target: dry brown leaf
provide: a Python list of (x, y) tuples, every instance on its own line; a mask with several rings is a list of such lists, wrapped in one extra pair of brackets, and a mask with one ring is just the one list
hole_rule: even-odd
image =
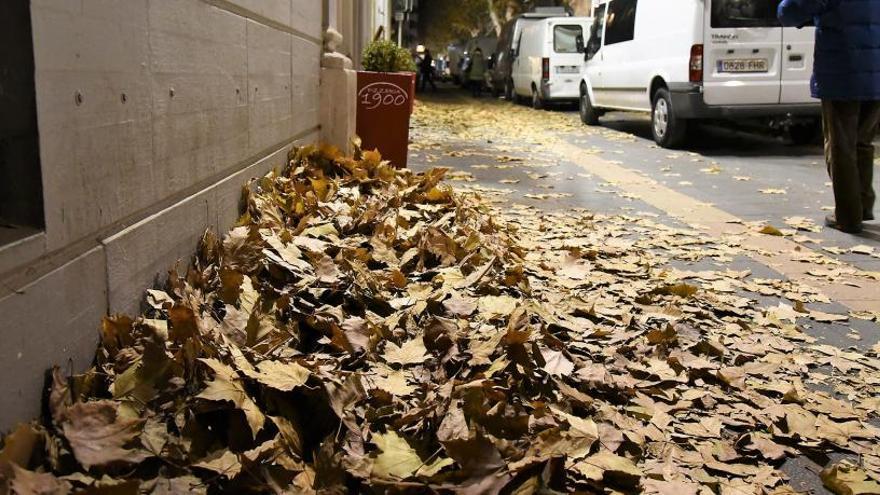
[(123, 419), (118, 416), (118, 403), (105, 400), (74, 404), (65, 411), (62, 427), (64, 435), (70, 444), (74, 455), (79, 463), (88, 468), (92, 466), (101, 466), (113, 463), (137, 463), (146, 458), (147, 454), (130, 447), (133, 442), (140, 435), (143, 421), (138, 419)]

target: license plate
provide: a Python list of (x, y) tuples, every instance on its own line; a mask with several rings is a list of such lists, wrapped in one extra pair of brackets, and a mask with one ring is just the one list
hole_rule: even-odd
[(579, 67), (577, 66), (557, 66), (556, 69), (557, 73), (564, 74), (574, 74), (579, 72)]
[(769, 68), (768, 59), (727, 59), (718, 61), (718, 72), (739, 73), (753, 73), (768, 72)]

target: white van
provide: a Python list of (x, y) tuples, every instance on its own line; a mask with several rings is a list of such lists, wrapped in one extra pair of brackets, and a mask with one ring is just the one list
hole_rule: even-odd
[(531, 12), (527, 12), (514, 17), (504, 25), (498, 37), (498, 42), (493, 53), (490, 58), (488, 84), (496, 98), (503, 90), (506, 100), (513, 101), (513, 84), (511, 78), (514, 52), (522, 30), (527, 24), (551, 17), (568, 17), (572, 14), (564, 7), (537, 7)]
[(449, 44), (447, 50), (447, 54), (449, 65), (449, 71), (452, 79), (457, 85), (461, 82), (463, 75), (463, 69), (465, 54), (464, 56), (465, 49), (463, 43)]
[(554, 17), (534, 21), (524, 25), (515, 46), (511, 74), (515, 99), (529, 98), (534, 108), (541, 108), (547, 103), (552, 102), (577, 101), (580, 95), (579, 88), (584, 57), (583, 51), (584, 41), (593, 23), (592, 17)]
[(815, 30), (811, 27), (800, 29), (781, 27), (776, 16), (779, 0), (599, 0), (594, 10), (594, 20), (586, 45), (584, 72), (580, 86), (580, 114), (585, 124), (596, 125), (604, 110), (628, 110), (652, 112), (652, 137), (663, 147), (676, 147), (683, 142), (689, 121), (700, 119), (764, 118), (777, 127), (786, 127), (795, 142), (811, 141), (819, 127), (820, 103), (809, 95)]

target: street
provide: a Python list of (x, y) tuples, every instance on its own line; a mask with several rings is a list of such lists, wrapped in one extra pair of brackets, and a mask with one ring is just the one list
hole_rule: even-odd
[[(821, 256), (825, 265), (841, 271), (880, 272), (880, 223), (868, 222), (862, 235), (845, 234), (823, 226), (824, 216), (833, 211), (833, 197), (820, 146), (793, 146), (783, 139), (711, 124), (698, 127), (685, 150), (673, 151), (659, 148), (651, 141), (648, 115), (618, 112), (605, 116), (600, 127), (591, 128), (581, 125), (575, 110), (568, 108), (538, 111), (487, 97), (476, 101), (454, 92), (441, 93), (425, 97), (415, 116), (411, 167), (418, 171), (430, 166), (453, 167), (453, 177), (467, 188), (482, 187), (502, 191), (509, 201), (544, 209), (579, 207), (609, 215), (648, 213), (668, 223), (705, 227), (712, 223), (745, 226), (755, 235), (766, 225), (779, 229), (800, 257), (810, 252)], [(835, 291), (834, 301), (853, 311), (880, 311), (880, 292), (848, 289), (846, 284), (823, 279), (812, 281)], [(782, 275), (812, 277), (796, 266), (777, 266)], [(880, 177), (874, 176), (875, 188), (880, 187)], [(785, 265), (780, 258), (769, 263)]]
[[(823, 219), (834, 203), (820, 146), (795, 147), (778, 138), (716, 125), (698, 127), (683, 151), (659, 149), (650, 138), (650, 121), (646, 115), (615, 113), (603, 117), (601, 127), (583, 127), (576, 111), (566, 108), (541, 111), (487, 97), (475, 100), (450, 88), (422, 96), (414, 115), (410, 167), (420, 172), (435, 166), (451, 168), (448, 176), (458, 190), (474, 192), (493, 203), (497, 214), (512, 224), (541, 223), (537, 231), (551, 239), (589, 235), (579, 231), (551, 235), (555, 217), (573, 223), (579, 218), (595, 219), (596, 231), (615, 238), (595, 241), (623, 248), (645, 248), (657, 256), (649, 261), (635, 260), (653, 270), (651, 280), (687, 281), (700, 287), (708, 299), (734, 297), (737, 305), (755, 310), (769, 319), (790, 319), (807, 335), (804, 347), (815, 344), (827, 354), (848, 351), (878, 353), (880, 332), (880, 225), (870, 222), (860, 237), (823, 227)], [(828, 460), (802, 456), (789, 460), (783, 466), (793, 490), (829, 493), (816, 475)], [(845, 397), (851, 389), (821, 378), (809, 381), (807, 387)], [(546, 266), (556, 276), (565, 278), (569, 265)], [(842, 369), (827, 363), (817, 371), (837, 376)], [(623, 311), (647, 311), (638, 302)], [(533, 238), (522, 238), (527, 247), (541, 245)], [(637, 301), (641, 289), (635, 284), (631, 298)], [(587, 294), (607, 290), (597, 283)]]

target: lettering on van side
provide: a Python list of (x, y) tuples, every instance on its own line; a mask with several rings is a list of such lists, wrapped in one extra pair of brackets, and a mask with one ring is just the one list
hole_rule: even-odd
[(735, 33), (712, 33), (711, 37), (713, 44), (726, 44), (730, 42), (739, 40), (739, 35)]

